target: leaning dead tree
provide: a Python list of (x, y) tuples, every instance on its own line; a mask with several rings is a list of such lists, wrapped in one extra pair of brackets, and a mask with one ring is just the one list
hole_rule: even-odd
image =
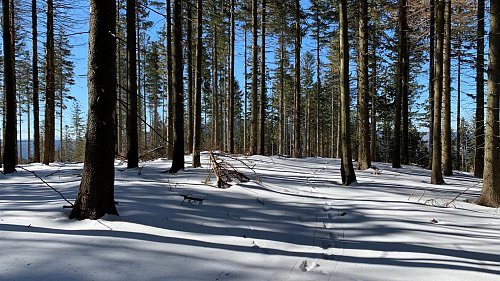
[(216, 179), (216, 184), (217, 188), (229, 188), (233, 182), (247, 182), (251, 180), (248, 177), (237, 169), (231, 162), (238, 162), (242, 164), (247, 168), (252, 170), (255, 175), (254, 169), (247, 164), (242, 160), (236, 157), (231, 155), (218, 152), (209, 151), (209, 165), (208, 174), (205, 183), (208, 183), (210, 180), (213, 173)]

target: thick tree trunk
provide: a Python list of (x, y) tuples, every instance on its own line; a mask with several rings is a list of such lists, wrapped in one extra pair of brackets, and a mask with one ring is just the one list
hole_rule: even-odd
[(347, 186), (356, 181), (356, 177), (352, 162), (352, 157), (350, 127), (350, 101), (349, 78), (349, 52), (348, 33), (347, 10), (347, 0), (342, 0), (339, 2), (340, 18), (340, 53), (340, 71), (341, 119), (341, 127), (340, 131), (342, 136), (341, 139), (342, 152), (341, 161), (341, 168), (342, 184)]
[(34, 128), (33, 137), (34, 146), (33, 157), (33, 161), (36, 163), (40, 162), (40, 148), (39, 111), (39, 88), (38, 65), (38, 34), (37, 30), (38, 26), (37, 13), (37, 0), (32, 0), (32, 57), (32, 66), (33, 64), (32, 72), (33, 94), (32, 98), (33, 104), (33, 130)]
[(434, 92), (434, 113), (433, 136), (432, 134), (433, 142), (433, 156), (432, 165), (431, 184), (443, 184), (444, 182), (442, 174), (441, 158), (442, 154), (441, 136), (441, 112), (442, 108), (441, 104), (443, 85), (443, 70), (444, 26), (444, 7), (445, 5), (444, 0), (436, 0), (436, 44), (434, 56), (435, 56), (435, 69)]
[(360, 0), (358, 3), (359, 18), (358, 45), (358, 54), (357, 58), (358, 62), (357, 66), (358, 80), (358, 130), (359, 134), (358, 139), (358, 169), (365, 170), (371, 166), (370, 155), (370, 144), (369, 109), (368, 110), (369, 96), (368, 58), (368, 36), (367, 32), (368, 24), (368, 5), (367, 0)]
[(497, 1), (490, 1), (490, 20), (489, 43), (488, 78), (487, 113), (486, 128), (486, 139), (488, 140), (485, 144), (483, 184), (481, 195), (478, 201), (478, 204), (495, 208), (500, 207), (500, 137), (499, 117), (500, 83), (500, 3)]
[(294, 139), (293, 156), (296, 158), (302, 158), (301, 136), (301, 90), (300, 63), (301, 41), (301, 31), (300, 18), (301, 14), (300, 7), (300, 0), (295, 0), (295, 82), (294, 105), (293, 132)]
[(53, 11), (53, 0), (47, 0), (47, 15), (46, 48), (45, 83), (45, 119), (43, 164), (47, 165), (51, 162), (54, 162), (55, 152), (55, 85), (54, 62), (54, 24), (53, 20), (54, 16)]
[(203, 0), (197, 0), (197, 33), (196, 56), (196, 73), (195, 77), (196, 81), (195, 108), (194, 119), (193, 153), (193, 157), (192, 164), (193, 168), (201, 167), (200, 153), (201, 147), (201, 127), (202, 123), (201, 116), (201, 107), (202, 93), (201, 89), (202, 85), (202, 39), (203, 32), (202, 27), (203, 19), (202, 21)]
[(250, 150), (250, 154), (253, 155), (257, 153), (258, 135), (258, 116), (257, 77), (257, 71), (258, 65), (257, 61), (258, 55), (258, 51), (257, 40), (258, 36), (257, 31), (257, 13), (258, 15), (257, 6), (257, 0), (252, 0), (252, 71), (251, 110), (251, 129)]
[(173, 11), (173, 28), (174, 32), (173, 45), (174, 62), (173, 67), (173, 76), (174, 100), (175, 109), (174, 126), (174, 146), (172, 166), (169, 171), (171, 173), (176, 173), (182, 169), (184, 169), (184, 105), (183, 72), (183, 60), (182, 41), (183, 37), (182, 32), (182, 0), (174, 0)]
[(266, 4), (266, 0), (262, 0), (261, 5), (262, 14), (261, 15), (261, 55), (260, 78), (260, 101), (259, 112), (259, 145), (258, 149), (260, 155), (265, 155), (265, 141), (266, 137), (265, 134), (265, 123), (266, 115), (265, 117), (266, 103), (266, 53), (265, 55), (266, 49)]
[(137, 102), (138, 104), (137, 87), (136, 40), (136, 0), (127, 0), (126, 20), (127, 36), (127, 59), (128, 93), (129, 97), (128, 101), (127, 120), (127, 169), (138, 167), (138, 121)]
[(443, 61), (444, 65), (443, 82), (443, 121), (443, 149), (442, 154), (443, 174), (446, 176), (450, 176), (453, 174), (452, 157), (451, 122), (451, 0), (446, 0), (445, 9), (445, 25), (444, 48), (444, 54)]
[(97, 219), (106, 214), (118, 214), (115, 206), (114, 195), (114, 162), (115, 130), (116, 86), (116, 43), (114, 35), (116, 31), (116, 0), (90, 0), (90, 18), (88, 76), (89, 102), (88, 122), (84, 166), (79, 192), (69, 218), (84, 219)]
[(478, 0), (477, 23), (477, 34), (476, 43), (477, 47), (476, 68), (476, 109), (475, 148), (474, 171), (474, 177), (483, 177), (484, 155), (485, 138), (484, 135), (485, 132), (484, 127), (484, 47), (485, 41), (484, 37), (485, 33), (485, 0)]
[(14, 22), (13, 13), (10, 6), (12, 0), (2, 0), (3, 19), (9, 19), (2, 21), (3, 25), (3, 52), (4, 62), (3, 66), (4, 74), (4, 88), (5, 110), (5, 127), (3, 153), (3, 168), (4, 173), (12, 173), (16, 171), (15, 169), (17, 162), (17, 137), (16, 94), (16, 86), (14, 52), (14, 47), (13, 42), (14, 38), (13, 34)]

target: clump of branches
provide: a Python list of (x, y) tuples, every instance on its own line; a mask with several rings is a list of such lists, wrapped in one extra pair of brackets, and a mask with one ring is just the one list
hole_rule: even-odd
[(247, 168), (253, 171), (254, 174), (256, 174), (253, 168), (248, 165), (243, 161), (232, 155), (226, 154), (219, 152), (215, 152), (212, 151), (208, 152), (209, 156), (209, 169), (207, 177), (205, 183), (209, 183), (212, 173), (216, 179), (216, 186), (219, 188), (229, 188), (232, 182), (247, 182), (251, 180), (248, 177), (237, 169), (231, 162), (235, 161), (241, 163)]

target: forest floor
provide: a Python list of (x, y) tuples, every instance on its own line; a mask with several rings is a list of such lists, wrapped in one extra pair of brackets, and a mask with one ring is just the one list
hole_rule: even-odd
[[(205, 183), (208, 173), (208, 156), (202, 154), (203, 168), (197, 169), (189, 168), (174, 175), (166, 173), (172, 163), (164, 159), (142, 163), (140, 168), (127, 170), (125, 163), (116, 162), (115, 195), (120, 216), (106, 216), (99, 220), (68, 220), (70, 209), (62, 209), (67, 203), (41, 179), (73, 202), (78, 190), (83, 164), (57, 163), (46, 166), (39, 164), (25, 165), (14, 174), (0, 176), (0, 281), (53, 280), (121, 280), (385, 280), (499, 280), (500, 272), (500, 209), (485, 208), (468, 202), (478, 197), (481, 186), (480, 180), (460, 172), (445, 178), (446, 184), (440, 186), (430, 185), (430, 171), (412, 166), (392, 170), (390, 164), (374, 163), (378, 170), (356, 171), (357, 183), (348, 187), (340, 185), (339, 159), (317, 158), (301, 159), (253, 156), (244, 160), (254, 171), (237, 161), (232, 163), (252, 181), (236, 184), (226, 189), (215, 188), (214, 178)], [(202, 203), (185, 200), (183, 195), (204, 199)], [(191, 157), (186, 157), (186, 168), (191, 166)]]

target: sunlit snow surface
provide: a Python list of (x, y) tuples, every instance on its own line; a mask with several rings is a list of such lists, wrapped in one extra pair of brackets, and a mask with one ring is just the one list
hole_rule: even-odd
[[(140, 164), (140, 169), (127, 170), (125, 163), (116, 162), (115, 195), (120, 216), (108, 216), (96, 221), (68, 220), (70, 209), (61, 208), (69, 204), (34, 175), (21, 169), (11, 175), (0, 175), (0, 280), (107, 280), (368, 280), (500, 280), (500, 211), (464, 202), (478, 197), (481, 187), (480, 180), (456, 171), (454, 176), (445, 178), (446, 184), (439, 186), (430, 185), (430, 171), (410, 166), (393, 170), (389, 164), (375, 163), (379, 170), (356, 171), (357, 183), (348, 187), (340, 185), (339, 160), (322, 158), (241, 157), (256, 173), (237, 162), (232, 163), (251, 178), (251, 182), (237, 184), (227, 189), (215, 189), (213, 180), (207, 185), (207, 154), (202, 154), (204, 168), (197, 169), (189, 168), (175, 175), (164, 173), (170, 166), (170, 161), (163, 159)], [(56, 163), (49, 166), (37, 164), (21, 166), (35, 173), (73, 202), (79, 187), (82, 165)], [(182, 193), (205, 198), (202, 204), (182, 203)], [(191, 157), (186, 157), (186, 167), (190, 167)], [(467, 192), (449, 203), (468, 188)]]

